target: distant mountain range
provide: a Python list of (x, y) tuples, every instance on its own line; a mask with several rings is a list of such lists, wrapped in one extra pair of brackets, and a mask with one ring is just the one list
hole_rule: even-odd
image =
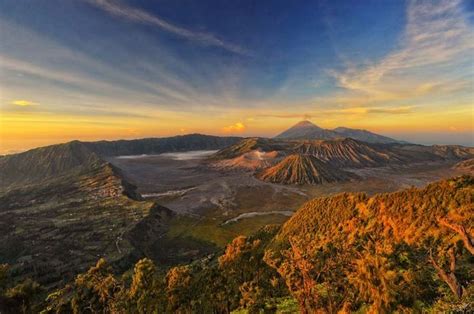
[(351, 175), (345, 170), (391, 166), (404, 166), (416, 163), (437, 162), (446, 162), (454, 163), (474, 157), (474, 148), (452, 145), (438, 145), (428, 146), (399, 143), (370, 143), (350, 138), (339, 137), (335, 139), (323, 140), (308, 140), (252, 138), (243, 139), (235, 144), (225, 148), (219, 151), (209, 158), (210, 164), (223, 170), (233, 170), (252, 171), (257, 178), (264, 181), (283, 184), (319, 184), (333, 182), (354, 180), (356, 176)]
[[(451, 160), (460, 161), (474, 157), (474, 149), (455, 145), (441, 145), (427, 146), (402, 143), (367, 131), (342, 128), (331, 130), (322, 129), (307, 121), (303, 121), (273, 139), (257, 138), (222, 137), (194, 134), (164, 138), (154, 138), (130, 140), (87, 142), (74, 141), (67, 143), (38, 148), (22, 153), (0, 157), (0, 189), (31, 184), (38, 184), (51, 178), (69, 175), (80, 175), (108, 164), (105, 159), (113, 156), (151, 154), (197, 150), (221, 150), (209, 158), (209, 163), (220, 168), (244, 169), (254, 171), (267, 169), (275, 166), (285, 158), (291, 155), (303, 155), (299, 158), (294, 157), (283, 166), (300, 169), (310, 165), (319, 171), (304, 172), (314, 177), (297, 176), (298, 180), (293, 176), (288, 180), (280, 180), (281, 175), (274, 176), (269, 173), (258, 176), (268, 181), (283, 183), (307, 183), (316, 184), (330, 181), (335, 178), (344, 180), (349, 177), (335, 173), (330, 180), (323, 179), (320, 174), (327, 174), (337, 168), (350, 168), (379, 167), (389, 165), (401, 165), (419, 162)], [(307, 156), (312, 156), (322, 163), (315, 162)], [(304, 163), (295, 167), (295, 161), (300, 161)], [(351, 134), (349, 138), (341, 134)], [(327, 167), (328, 171), (324, 172), (323, 167)], [(327, 136), (331, 139), (320, 139)]]
[(339, 127), (332, 130), (321, 128), (309, 121), (305, 120), (298, 123), (275, 137), (277, 139), (307, 140), (318, 139), (323, 140), (327, 140), (341, 138), (351, 138), (369, 143), (380, 143), (384, 144), (389, 143), (401, 143), (403, 142), (388, 137), (373, 133), (369, 131), (360, 129), (354, 129), (343, 127)]
[(37, 183), (53, 177), (62, 176), (73, 173), (79, 174), (92, 169), (105, 163), (105, 158), (114, 156), (125, 155), (157, 154), (169, 152), (178, 152), (196, 150), (216, 150), (237, 143), (242, 138), (234, 137), (222, 137), (197, 134), (186, 135), (164, 138), (153, 138), (129, 140), (87, 142), (75, 141), (38, 148), (17, 154), (0, 156), (0, 189), (12, 185)]

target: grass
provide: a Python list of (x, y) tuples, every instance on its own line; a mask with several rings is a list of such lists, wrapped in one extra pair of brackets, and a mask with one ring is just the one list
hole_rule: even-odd
[(221, 224), (222, 220), (210, 217), (206, 217), (198, 219), (187, 216), (178, 216), (170, 221), (169, 231), (167, 235), (169, 238), (184, 237), (189, 237), (214, 244), (218, 247), (223, 248), (236, 237), (240, 235), (250, 235), (258, 230), (262, 227), (269, 224), (281, 224), (289, 218), (282, 215), (267, 215), (265, 216), (257, 216), (250, 218), (243, 219), (237, 222), (226, 225)]

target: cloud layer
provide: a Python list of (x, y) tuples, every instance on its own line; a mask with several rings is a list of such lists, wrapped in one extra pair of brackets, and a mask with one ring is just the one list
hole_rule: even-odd
[(337, 79), (339, 86), (355, 93), (354, 101), (377, 102), (414, 98), (430, 94), (440, 89), (447, 91), (468, 87), (469, 73), (462, 69), (472, 61), (472, 52), (474, 48), (473, 31), (469, 24), (466, 14), (462, 9), (462, 4), (460, 0), (449, 0), (427, 1), (412, 0), (408, 2), (407, 13), (407, 24), (398, 48), (380, 60), (366, 64), (358, 65), (350, 64), (343, 72), (333, 71), (329, 72)]

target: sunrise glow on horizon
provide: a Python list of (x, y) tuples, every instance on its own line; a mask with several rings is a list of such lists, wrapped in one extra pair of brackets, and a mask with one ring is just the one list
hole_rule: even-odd
[(365, 129), (398, 139), (421, 144), (457, 144), (474, 146), (474, 18), (472, 1), (372, 1), (359, 5), (349, 3), (320, 1), (253, 3), (212, 1), (117, 1), (107, 0), (45, 1), (0, 1), (0, 155), (77, 139), (88, 141), (170, 136), (193, 133), (224, 135), (272, 137), (304, 118), (324, 128), (348, 127)]

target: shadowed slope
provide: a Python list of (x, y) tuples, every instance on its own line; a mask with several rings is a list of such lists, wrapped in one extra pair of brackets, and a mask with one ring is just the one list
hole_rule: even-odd
[(105, 163), (100, 157), (79, 141), (74, 141), (68, 143), (42, 147), (18, 154), (5, 156), (0, 158), (0, 187), (5, 187), (10, 185), (27, 184), (36, 183), (56, 176), (60, 176), (66, 173), (76, 172), (77, 174), (97, 167)]

